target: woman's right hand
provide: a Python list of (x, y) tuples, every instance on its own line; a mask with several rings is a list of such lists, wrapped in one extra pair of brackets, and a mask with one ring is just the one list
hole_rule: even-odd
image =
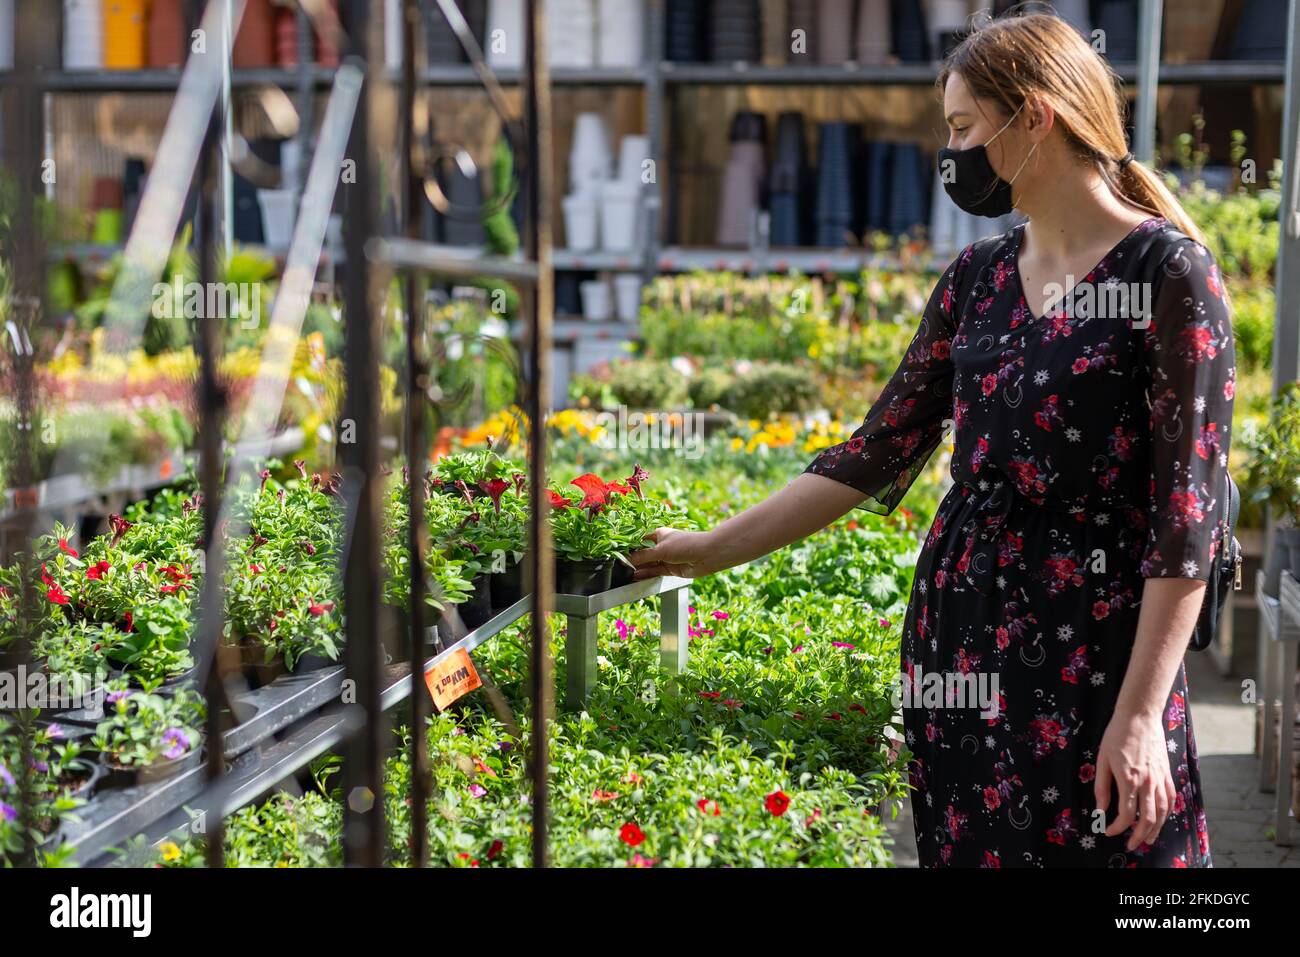
[(660, 576), (672, 576), (686, 578), (695, 578), (710, 574), (717, 570), (709, 565), (709, 559), (716, 557), (710, 533), (685, 530), (668, 527), (659, 527), (649, 537), (655, 542), (653, 546), (632, 552), (627, 557), (636, 567), (635, 580), (643, 580)]

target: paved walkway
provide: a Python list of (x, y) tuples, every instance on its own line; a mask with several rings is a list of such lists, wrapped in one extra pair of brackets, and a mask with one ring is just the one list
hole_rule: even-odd
[[(1279, 847), (1273, 843), (1274, 795), (1258, 791), (1252, 707), (1242, 704), (1240, 678), (1222, 679), (1205, 653), (1191, 652), (1186, 658), (1193, 725), (1196, 738), (1210, 830), (1210, 845), (1214, 867), (1300, 867), (1300, 846)], [(895, 840), (894, 855), (898, 867), (918, 867), (909, 802), (904, 802), (903, 812), (888, 827)]]

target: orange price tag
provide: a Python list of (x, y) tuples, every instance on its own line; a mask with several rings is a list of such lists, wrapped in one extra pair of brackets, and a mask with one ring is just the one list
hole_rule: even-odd
[(459, 698), (480, 687), (482, 683), (467, 652), (463, 649), (458, 649), (450, 655), (425, 670), (425, 682), (435, 705), (441, 713)]

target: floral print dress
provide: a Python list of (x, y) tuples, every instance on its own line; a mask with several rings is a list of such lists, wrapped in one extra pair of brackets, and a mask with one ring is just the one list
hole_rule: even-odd
[[(1213, 551), (1222, 539), (1228, 443), (1235, 383), (1233, 335), (1219, 273), (1209, 251), (1158, 217), (1138, 225), (1042, 317), (1031, 314), (1016, 269), (1024, 226), (965, 249), (937, 283), (905, 358), (859, 428), (845, 442), (822, 451), (805, 469), (866, 493), (862, 508), (886, 514), (898, 504), (934, 449), (952, 434), (951, 487), (943, 497), (918, 558), (902, 642), (902, 696), (916, 836), (922, 866), (1006, 867), (1015, 866), (1209, 867), (1211, 859), (1183, 665), (1167, 696), (1162, 721), (1177, 798), (1156, 840), (1127, 852), (1129, 832), (1109, 838), (1102, 831), (1117, 815), (1116, 791), (1103, 821), (1094, 798), (1095, 761), (1132, 652), (1145, 578), (1207, 579)], [(961, 283), (968, 264), (980, 273)]]

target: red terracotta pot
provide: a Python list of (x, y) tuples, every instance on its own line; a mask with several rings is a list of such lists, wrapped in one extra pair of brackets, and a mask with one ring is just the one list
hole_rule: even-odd
[(232, 65), (238, 69), (257, 68), (273, 66), (275, 61), (275, 9), (270, 0), (247, 0), (243, 17), (232, 51)]
[(172, 68), (181, 66), (185, 58), (185, 43), (184, 16), (182, 0), (152, 0), (148, 31), (148, 65), (154, 68)]

